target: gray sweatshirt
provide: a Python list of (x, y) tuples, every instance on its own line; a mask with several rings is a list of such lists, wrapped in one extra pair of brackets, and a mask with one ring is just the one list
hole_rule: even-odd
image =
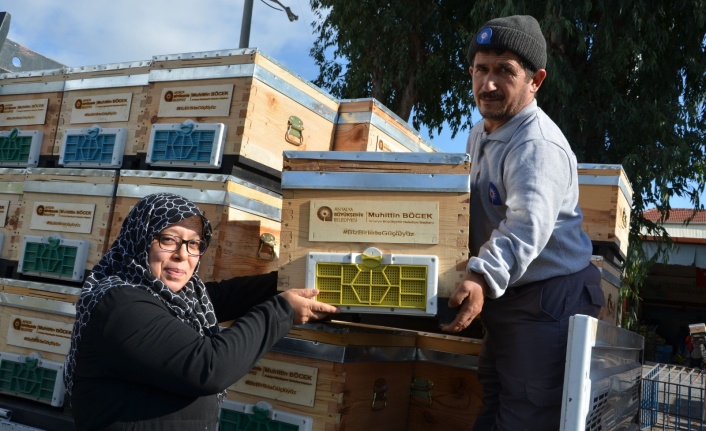
[(466, 150), (471, 156), (471, 204), (470, 245), (471, 257), (466, 270), (483, 274), (490, 287), (489, 298), (501, 297), (507, 288), (562, 275), (572, 274), (585, 268), (590, 262), (593, 247), (590, 240), (581, 228), (583, 216), (578, 206), (578, 178), (576, 158), (558, 126), (533, 101), (492, 134), (488, 135), (482, 121), (472, 127)]

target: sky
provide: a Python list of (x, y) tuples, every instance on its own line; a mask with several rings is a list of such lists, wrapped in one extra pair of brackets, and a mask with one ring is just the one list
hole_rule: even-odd
[[(10, 12), (11, 18), (8, 39), (70, 67), (142, 61), (159, 55), (239, 49), (244, 6), (243, 0), (5, 0), (0, 7), (0, 11)], [(254, 0), (249, 44), (294, 73), (307, 80), (316, 79), (318, 68), (308, 53), (316, 39), (311, 25), (317, 18), (312, 11), (308, 0), (278, 0), (290, 8), (299, 20), (290, 22), (280, 6), (270, 0)], [(448, 129), (432, 139), (424, 129), (420, 134), (443, 152), (464, 152), (467, 131), (461, 131), (453, 140)], [(672, 201), (672, 208), (687, 208), (692, 206), (687, 200), (677, 198)]]

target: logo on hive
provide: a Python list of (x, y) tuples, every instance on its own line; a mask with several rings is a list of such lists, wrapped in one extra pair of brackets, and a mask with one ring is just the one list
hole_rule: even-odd
[(171, 102), (172, 101), (174, 96), (172, 91), (170, 90), (171, 91), (167, 91), (164, 96), (164, 100), (167, 102)]
[(332, 221), (333, 213), (332, 209), (327, 206), (323, 206), (318, 209), (317, 213), (317, 217), (322, 221)]

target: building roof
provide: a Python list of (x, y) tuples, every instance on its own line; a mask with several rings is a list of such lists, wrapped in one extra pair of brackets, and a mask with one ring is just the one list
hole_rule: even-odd
[[(672, 208), (669, 213), (669, 217), (666, 221), (666, 223), (677, 223), (682, 224), (691, 216), (694, 210), (692, 209), (686, 209)], [(643, 212), (643, 216), (650, 221), (656, 222), (660, 220), (660, 214), (656, 207)], [(698, 210), (696, 214), (689, 224), (706, 224), (706, 210)]]

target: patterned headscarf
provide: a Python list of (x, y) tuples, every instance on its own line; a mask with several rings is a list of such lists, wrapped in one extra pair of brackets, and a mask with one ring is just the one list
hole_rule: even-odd
[(179, 320), (192, 327), (203, 336), (218, 332), (217, 320), (204, 284), (197, 274), (198, 264), (191, 278), (179, 292), (173, 292), (160, 280), (151, 273), (148, 262), (149, 249), (156, 235), (169, 226), (194, 216), (199, 216), (203, 222), (202, 240), (209, 244), (212, 236), (211, 225), (197, 206), (183, 197), (169, 193), (157, 193), (145, 197), (136, 204), (125, 219), (118, 237), (105, 255), (95, 266), (83, 285), (82, 291), (76, 306), (76, 320), (73, 328), (70, 351), (66, 359), (64, 377), (67, 394), (71, 394), (73, 377), (76, 366), (76, 357), (84, 330), (91, 318), (92, 311), (109, 289), (120, 287), (131, 287), (145, 290), (163, 302)]

